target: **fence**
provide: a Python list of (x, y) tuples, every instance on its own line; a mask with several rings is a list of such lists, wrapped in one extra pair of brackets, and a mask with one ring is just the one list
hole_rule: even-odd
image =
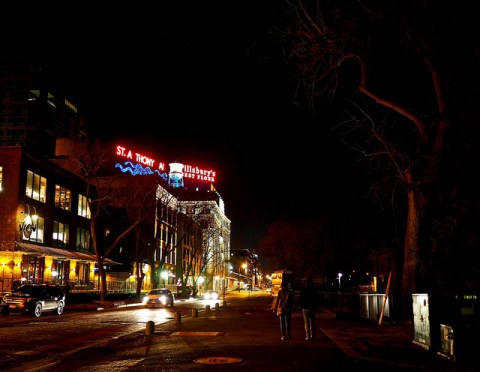
[[(382, 316), (382, 320), (387, 321), (387, 322), (392, 320), (392, 313), (391, 309), (392, 301), (392, 296), (390, 295), (385, 296), (384, 294), (360, 293), (360, 317), (363, 318), (373, 320), (378, 322)], [(384, 302), (386, 299), (385, 305), (384, 307)]]

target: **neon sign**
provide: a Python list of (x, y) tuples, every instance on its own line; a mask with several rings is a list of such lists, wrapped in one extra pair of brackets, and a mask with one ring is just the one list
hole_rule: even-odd
[[(138, 153), (121, 146), (117, 146), (116, 149), (116, 155), (127, 158), (128, 159), (147, 166), (151, 168), (157, 167), (157, 165), (155, 165), (156, 161), (154, 159), (139, 153)], [(165, 169), (165, 164), (163, 163), (158, 163), (158, 169), (162, 171), (166, 170)]]
[[(151, 157), (127, 148), (123, 146), (117, 145), (115, 150), (117, 156), (127, 159), (124, 165), (120, 164), (116, 164), (116, 167), (120, 168), (123, 172), (130, 172), (132, 175), (157, 173), (163, 178), (165, 178), (165, 174), (166, 164)], [(192, 165), (179, 163), (170, 163), (170, 175), (174, 174), (178, 184), (179, 177), (196, 181), (214, 183), (216, 178), (216, 171), (204, 169)], [(146, 166), (144, 168), (138, 165)]]

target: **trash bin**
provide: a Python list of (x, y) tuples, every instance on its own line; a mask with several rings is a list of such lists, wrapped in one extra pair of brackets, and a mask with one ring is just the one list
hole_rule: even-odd
[(442, 293), (438, 294), (412, 294), (414, 330), (414, 338), (413, 342), (421, 346), (430, 351), (434, 352), (455, 362), (468, 363), (474, 360), (474, 343), (479, 331), (480, 319), (479, 297), (475, 294)]

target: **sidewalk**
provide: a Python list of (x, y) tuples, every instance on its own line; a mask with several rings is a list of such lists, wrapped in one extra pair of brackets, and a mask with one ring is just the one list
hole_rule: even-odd
[[(241, 299), (227, 297), (226, 307), (222, 299), (219, 309), (211, 309), (210, 313), (201, 310), (197, 316), (182, 316), (179, 324), (174, 321), (155, 326), (153, 334), (138, 332), (87, 351), (85, 356), (77, 355), (75, 359), (59, 365), (59, 371), (63, 368), (75, 369), (75, 362), (87, 371), (86, 360), (92, 360), (93, 366), (98, 366), (95, 356), (106, 363), (118, 367), (128, 365), (128, 371), (146, 371), (153, 370), (186, 371), (205, 369), (219, 369), (233, 371), (263, 371), (267, 370), (282, 371), (355, 371), (359, 370), (378, 371), (399, 371), (407, 369), (415, 371), (457, 371), (453, 364), (413, 343), (413, 328), (409, 325), (381, 325), (357, 319), (337, 319), (335, 313), (325, 308), (319, 309), (316, 327), (318, 336), (312, 341), (304, 341), (303, 320), (301, 312), (294, 312), (292, 320), (292, 340), (281, 341), (278, 320), (270, 309), (271, 299), (267, 295), (253, 294)], [(103, 364), (104, 370), (110, 370)]]

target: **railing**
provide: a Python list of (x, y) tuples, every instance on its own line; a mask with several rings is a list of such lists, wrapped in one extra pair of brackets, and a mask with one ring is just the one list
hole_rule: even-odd
[[(68, 286), (53, 282), (47, 282), (35, 280), (36, 281), (29, 281), (21, 282), (19, 281), (12, 286), (12, 281), (5, 284), (0, 293), (0, 295), (8, 293), (15, 289), (19, 286), (23, 284), (31, 283), (46, 284), (58, 284), (62, 286), (67, 292), (76, 293), (99, 293), (101, 290), (99, 281), (82, 282), (84, 283), (74, 282), (70, 282)], [(136, 282), (118, 281), (107, 281), (107, 293), (136, 293)], [(142, 288), (143, 291), (147, 291), (151, 288)]]
[[(132, 293), (136, 292), (136, 282), (116, 281), (107, 281), (107, 293)], [(100, 292), (101, 290), (100, 283), (97, 281), (92, 281), (88, 283), (84, 283), (80, 284), (75, 282), (70, 283), (70, 291), (74, 293), (91, 292)]]

